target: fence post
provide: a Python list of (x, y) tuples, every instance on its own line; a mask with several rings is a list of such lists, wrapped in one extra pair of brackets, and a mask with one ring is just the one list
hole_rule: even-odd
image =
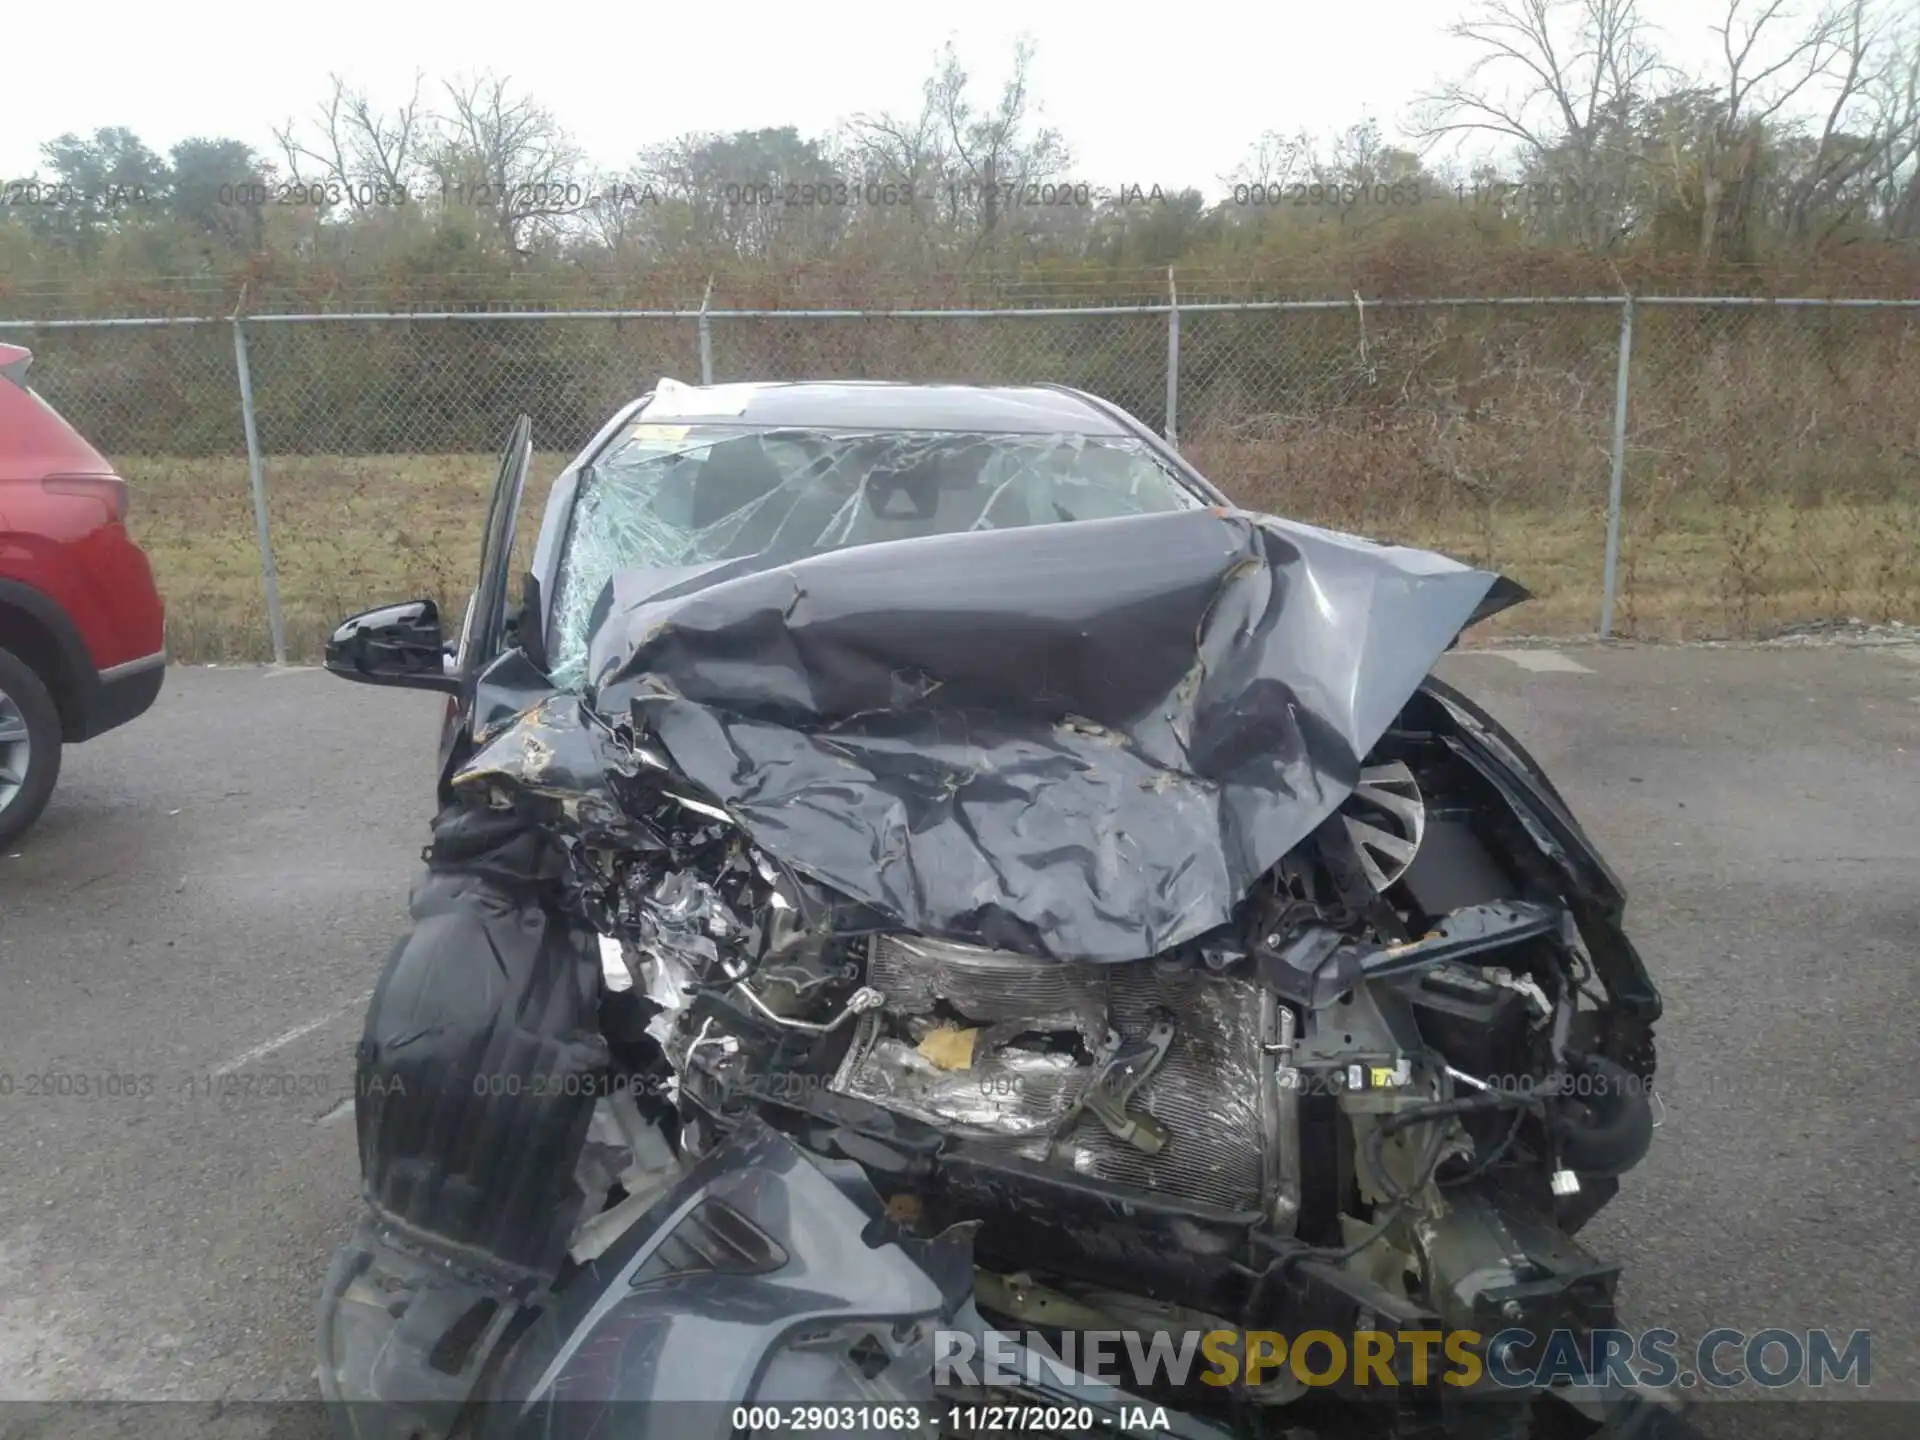
[(1169, 305), (1167, 340), (1166, 404), (1165, 438), (1171, 447), (1178, 448), (1177, 416), (1180, 332), (1180, 321), (1174, 272), (1170, 265), (1167, 272)]
[(709, 276), (697, 320), (701, 385), (707, 386), (713, 385), (712, 358), (712, 338), (709, 311), (713, 279)]
[(284, 628), (277, 583), (277, 573), (271, 542), (261, 453), (258, 440), (246, 336), (238, 305), (232, 317), (236, 367), (256, 524), (256, 531), (274, 660), (276, 664), (285, 665), (287, 658)]
[(1603, 598), (1599, 627), (1600, 638), (1611, 638), (1616, 597), (1622, 509), (1628, 398), (1632, 347), (1634, 304), (1632, 294), (1623, 298), (1618, 352), (1610, 482), (1604, 566)]

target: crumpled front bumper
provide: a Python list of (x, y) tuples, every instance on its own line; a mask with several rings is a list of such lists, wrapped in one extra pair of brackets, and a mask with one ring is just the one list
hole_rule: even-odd
[(704, 1159), (596, 1259), (569, 1274), (555, 1289), (520, 1302), (368, 1218), (336, 1258), (321, 1300), (319, 1382), (338, 1434), (351, 1440), (430, 1440), (454, 1429), (486, 1436), (732, 1436), (734, 1407), (742, 1403), (932, 1407), (934, 1331), (954, 1321), (971, 1294), (973, 1257), (969, 1233), (921, 1241), (893, 1230), (875, 1191), (856, 1165), (812, 1158), (775, 1130), (750, 1122)]
[(405, 1245), (368, 1214), (335, 1256), (322, 1289), (319, 1313), (320, 1356), (316, 1374), (323, 1399), (343, 1440), (414, 1440), (449, 1434), (477, 1387), (483, 1371), (522, 1307), (496, 1293), (495, 1288)]
[[(841, 1407), (864, 1434), (919, 1435), (947, 1410), (936, 1384), (937, 1332), (988, 1335), (972, 1300), (973, 1254), (969, 1231), (919, 1241), (896, 1230), (860, 1166), (813, 1156), (761, 1122), (749, 1121), (691, 1171), (595, 1260), (568, 1275), (555, 1290), (520, 1301), (447, 1259), (433, 1257), (369, 1215), (335, 1258), (320, 1306), (320, 1386), (341, 1440), (438, 1440), (456, 1431), (475, 1440), (731, 1439), (737, 1407)], [(1093, 1410), (1115, 1434), (1129, 1433), (1153, 1413), (1156, 1434), (1225, 1440), (1229, 1430), (1201, 1415), (1161, 1409), (1086, 1376), (1074, 1381), (1041, 1369), (1050, 1379), (1019, 1398), (1025, 1402)], [(1664, 1393), (1589, 1386), (1555, 1394), (1598, 1428), (1594, 1440), (1682, 1440), (1694, 1433), (1683, 1410)], [(1296, 1425), (1301, 1440), (1332, 1435)]]

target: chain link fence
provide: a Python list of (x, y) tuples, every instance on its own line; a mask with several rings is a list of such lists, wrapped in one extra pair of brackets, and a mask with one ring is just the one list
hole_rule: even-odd
[(430, 594), (457, 613), (470, 589), (497, 451), (517, 414), (531, 415), (538, 454), (520, 533), (529, 543), (552, 478), (618, 408), (664, 375), (685, 379), (873, 378), (1070, 384), (1112, 399), (1164, 434), (1243, 505), (1427, 547), (1510, 573), (1538, 598), (1494, 623), (1545, 635), (1591, 630), (1651, 639), (1753, 635), (1774, 627), (1827, 619), (1920, 620), (1920, 302), (1577, 298), (1517, 301), (1287, 302), (997, 311), (767, 311), (277, 316), (192, 321), (0, 322), (0, 337), (35, 351), (31, 382), (123, 470), (133, 489), (132, 529), (151, 554), (169, 605), (169, 645), (178, 659), (312, 658), (340, 616), (391, 599)]

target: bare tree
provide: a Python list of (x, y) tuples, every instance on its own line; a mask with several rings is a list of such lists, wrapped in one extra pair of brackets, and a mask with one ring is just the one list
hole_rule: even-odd
[(846, 151), (870, 178), (888, 181), (913, 183), (930, 192), (945, 176), (947, 153), (942, 141), (941, 128), (930, 106), (924, 106), (911, 117), (858, 113), (843, 125)]
[(1568, 184), (1577, 235), (1586, 244), (1601, 244), (1615, 227), (1629, 194), (1630, 120), (1640, 100), (1667, 68), (1653, 46), (1637, 0), (1483, 0), (1474, 13), (1448, 27), (1448, 33), (1480, 51), (1464, 78), (1419, 97), (1408, 132), (1431, 146), (1451, 136), (1490, 135), (1517, 147), (1535, 171)]
[(1018, 206), (1028, 186), (1053, 180), (1071, 164), (1069, 150), (1058, 130), (1037, 123), (1039, 110), (1030, 93), (1030, 71), (1035, 52), (1030, 40), (1017, 41), (1011, 71), (995, 103), (984, 109), (973, 100), (970, 77), (950, 41), (943, 49), (934, 72), (924, 83), (921, 110), (911, 118), (856, 116), (847, 126), (847, 151), (883, 179), (911, 183), (916, 196), (931, 191), (930, 213), (941, 214), (953, 230), (970, 230), (975, 249), (1001, 231), (1010, 205)]
[[(1817, 135), (1804, 146), (1805, 159), (1785, 185), (1782, 225), (1793, 240), (1825, 240), (1849, 221), (1878, 211), (1884, 222), (1891, 185), (1910, 172), (1920, 141), (1920, 31), (1909, 16), (1904, 30), (1894, 26), (1867, 0), (1850, 0), (1841, 8), (1823, 13), (1787, 55), (1799, 62), (1764, 98), (1771, 114), (1800, 90), (1824, 78), (1833, 86)], [(1729, 105), (1749, 97), (1735, 95), (1731, 82), (1741, 67), (1729, 60)], [(1769, 16), (1761, 16), (1747, 37), (1746, 49)]]
[(857, 176), (881, 187), (882, 195), (892, 186), (897, 200), (909, 196), (912, 203), (897, 203), (881, 207), (873, 218), (883, 227), (896, 228), (896, 217), (910, 217), (914, 233), (911, 239), (926, 260), (938, 246), (933, 227), (943, 220), (950, 230), (956, 219), (952, 193), (946, 188), (948, 155), (936, 117), (928, 105), (911, 116), (857, 114), (843, 124), (839, 144)]
[(659, 206), (660, 195), (644, 176), (608, 174), (594, 184), (582, 212), (584, 236), (591, 243), (616, 254), (635, 248), (651, 237), (649, 214)]
[(1884, 59), (1865, 88), (1877, 158), (1868, 181), (1883, 233), (1890, 239), (1909, 240), (1920, 236), (1920, 21), (1910, 16), (1902, 28), (1888, 36)]
[(331, 92), (309, 125), (313, 138), (304, 139), (291, 118), (273, 133), (295, 183), (326, 182), (339, 187), (354, 214), (394, 202), (402, 195), (412, 196), (419, 187), (421, 152), (435, 121), (421, 109), (422, 76), (417, 73), (409, 100), (389, 113), (377, 111), (364, 91), (351, 89), (340, 75), (330, 76)]
[(451, 110), (443, 117), (432, 163), (447, 201), (478, 206), (490, 214), (495, 231), (510, 253), (525, 258), (531, 254), (531, 241), (566, 217), (582, 213), (592, 198), (592, 184), (581, 152), (551, 112), (527, 95), (514, 96), (509, 78), (490, 75), (445, 84)]
[(1228, 186), (1257, 186), (1265, 188), (1281, 187), (1311, 172), (1313, 161), (1313, 140), (1304, 132), (1289, 136), (1277, 131), (1266, 131), (1256, 141), (1245, 159), (1230, 175), (1219, 177)]
[(981, 236), (990, 236), (999, 225), (1010, 198), (1016, 205), (1025, 186), (1059, 176), (1070, 162), (1064, 138), (1049, 126), (1026, 131), (1035, 109), (1030, 103), (1027, 76), (1034, 52), (1031, 41), (1023, 38), (1016, 45), (1013, 67), (996, 105), (988, 111), (977, 110), (968, 96), (969, 79), (949, 41), (940, 68), (928, 87), (928, 101), (945, 127), (958, 167), (958, 180), (971, 191)]
[[(1695, 258), (1703, 271), (1731, 247), (1741, 246), (1764, 204), (1760, 191), (1771, 127), (1791, 101), (1846, 56), (1847, 14), (1840, 10), (1822, 11), (1805, 29), (1776, 45), (1781, 29), (1795, 18), (1790, 0), (1727, 0), (1723, 20), (1715, 29), (1725, 67), (1710, 123), (1699, 143), (1701, 206)], [(1857, 82), (1859, 55), (1851, 57), (1842, 90), (1848, 93)]]

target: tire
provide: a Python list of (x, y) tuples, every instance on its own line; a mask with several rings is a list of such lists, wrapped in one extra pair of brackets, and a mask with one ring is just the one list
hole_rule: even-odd
[(52, 795), (61, 765), (62, 725), (52, 698), (37, 673), (7, 649), (0, 649), (0, 848), (13, 842), (38, 819)]
[(1591, 1093), (1564, 1102), (1550, 1124), (1560, 1144), (1561, 1158), (1574, 1172), (1616, 1178), (1636, 1166), (1650, 1150), (1653, 1136), (1653, 1113), (1646, 1086), (1632, 1071), (1601, 1055), (1570, 1056), (1575, 1074), (1593, 1081)]

